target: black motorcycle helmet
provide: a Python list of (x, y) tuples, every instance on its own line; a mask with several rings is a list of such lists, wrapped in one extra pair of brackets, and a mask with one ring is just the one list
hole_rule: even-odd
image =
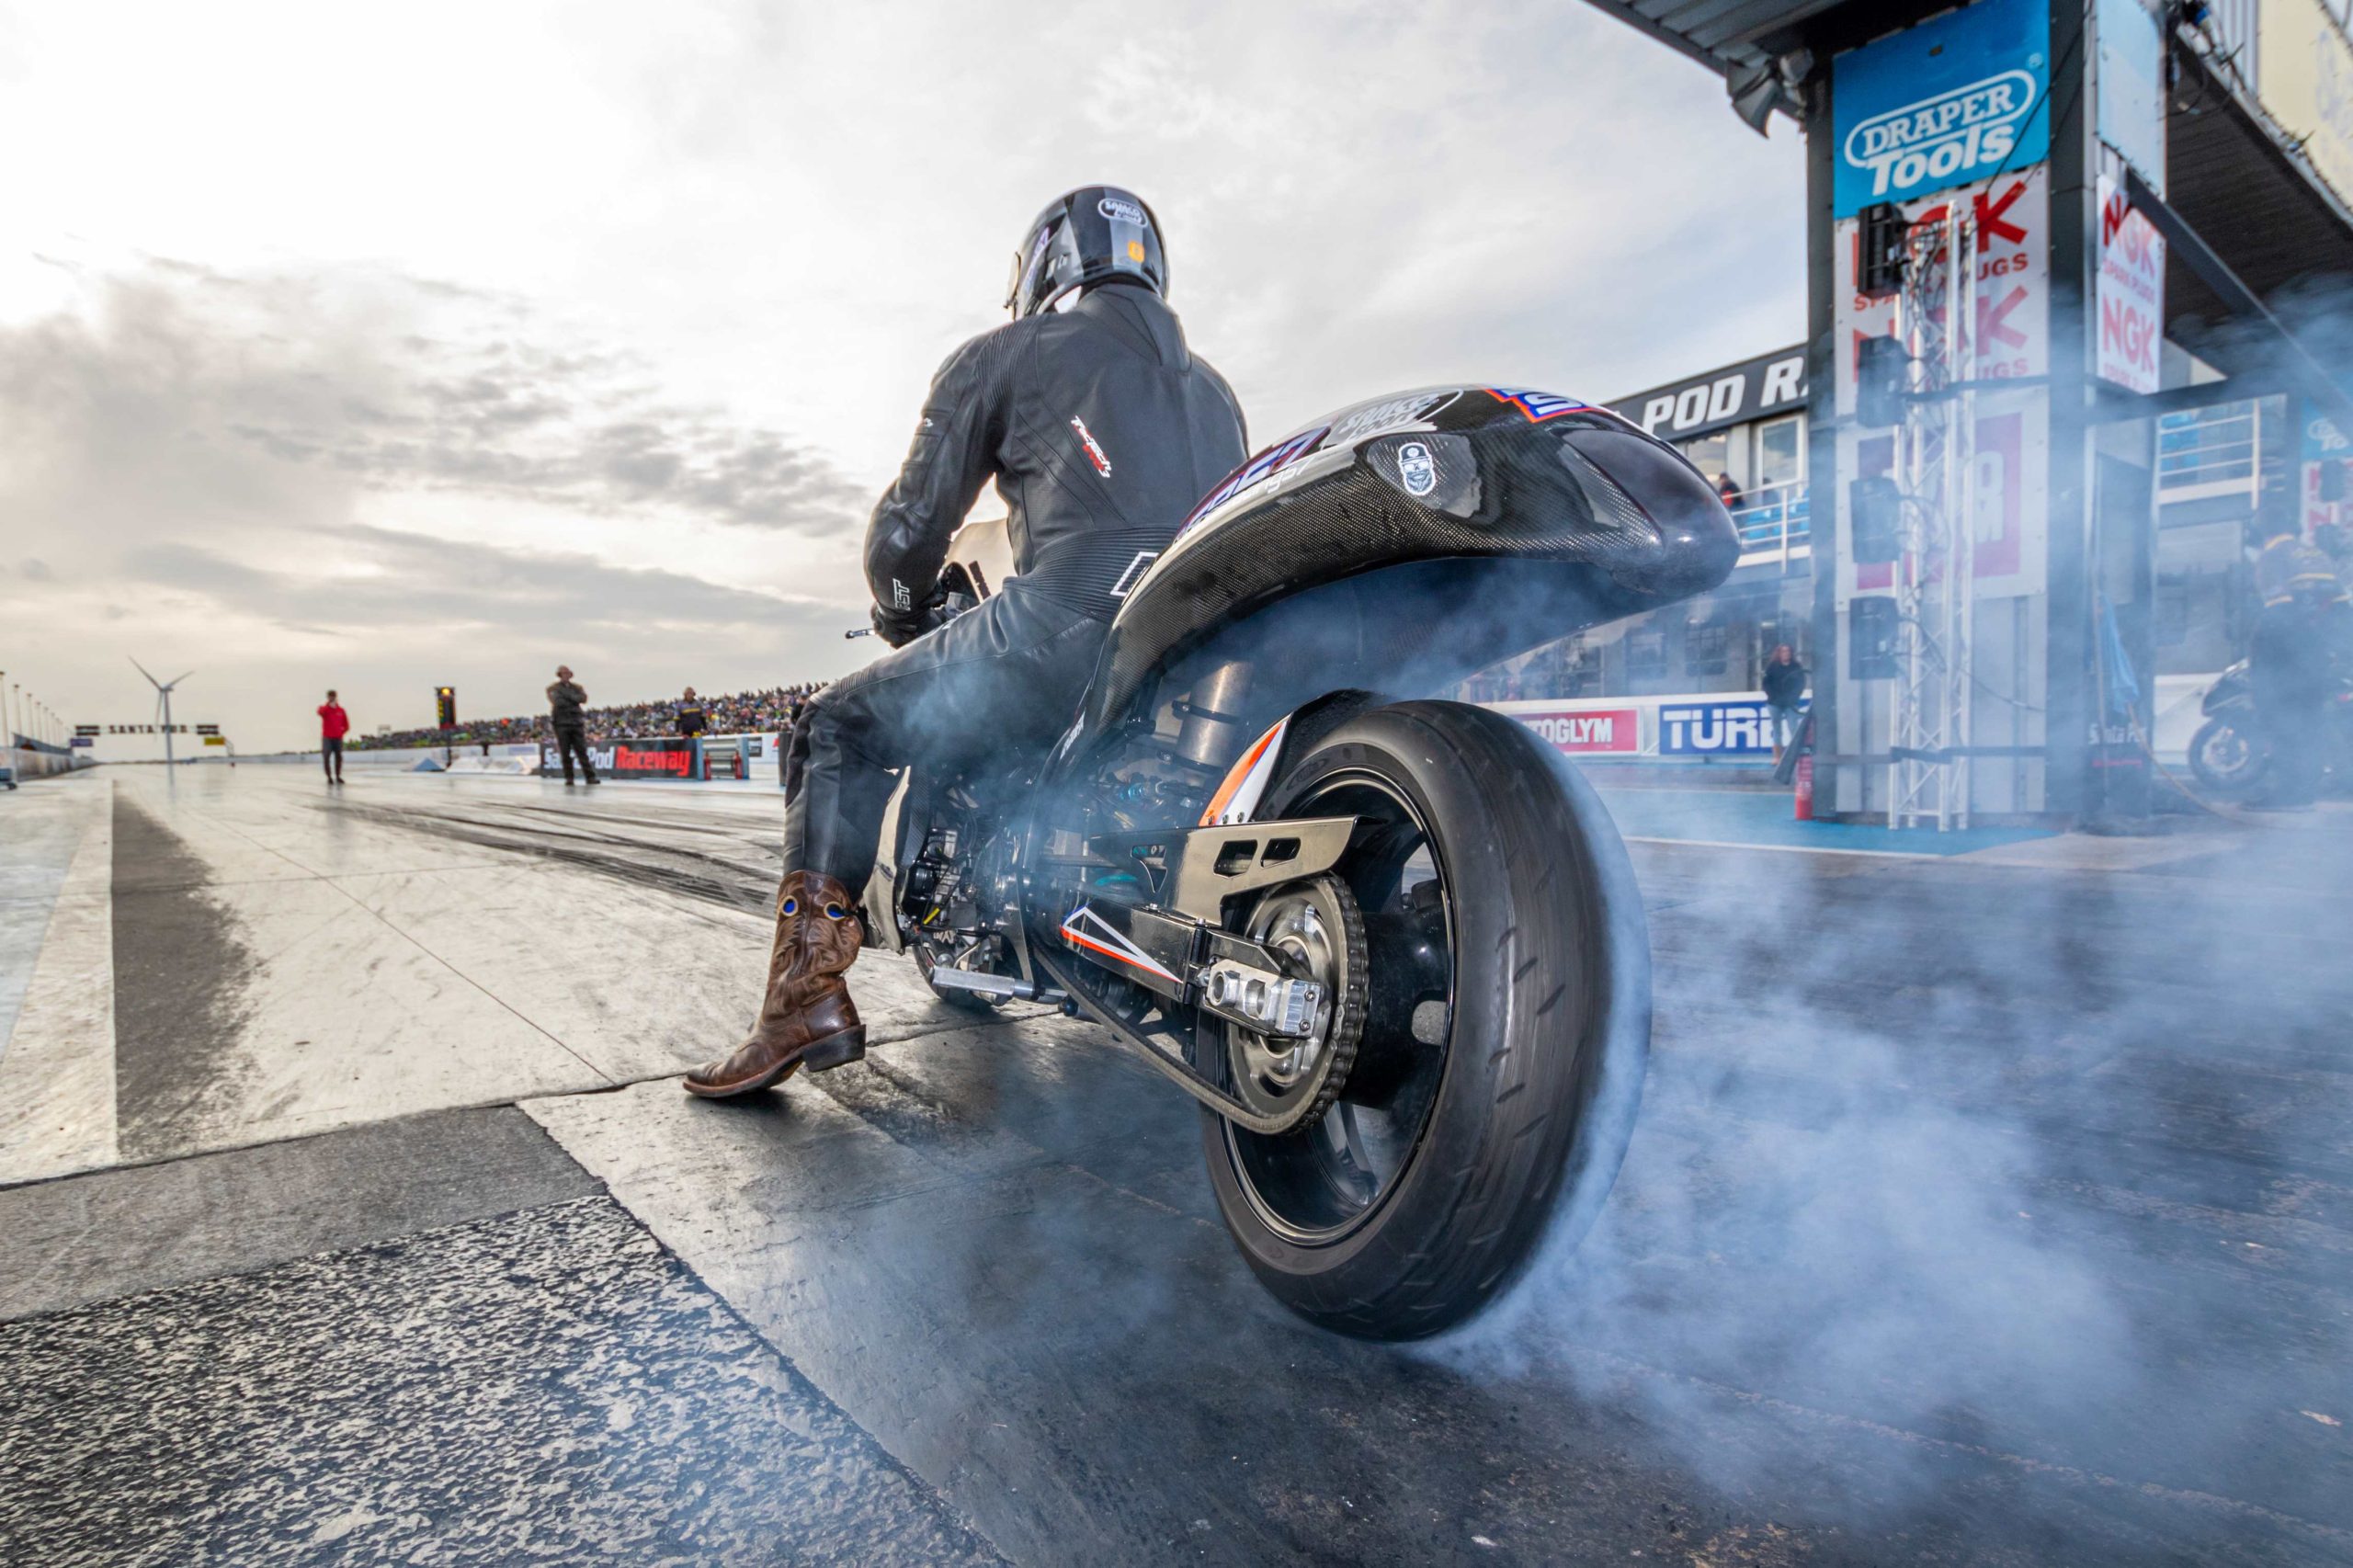
[(1131, 192), (1106, 185), (1075, 188), (1049, 205), (1026, 231), (1024, 242), (1015, 255), (1006, 304), (1017, 320), (1046, 309), (1070, 290), (1117, 277), (1134, 281), (1165, 297), (1167, 274), (1157, 222), (1148, 207)]

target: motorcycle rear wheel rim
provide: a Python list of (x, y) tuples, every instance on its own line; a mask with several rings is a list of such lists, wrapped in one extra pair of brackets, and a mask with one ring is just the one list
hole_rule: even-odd
[[(1336, 1101), (1314, 1123), (1289, 1134), (1257, 1134), (1224, 1122), (1224, 1145), (1239, 1187), (1258, 1221), (1296, 1246), (1340, 1244), (1370, 1221), (1401, 1186), (1419, 1149), (1438, 1100), (1452, 1034), (1455, 976), (1453, 895), (1438, 843), (1415, 803), (1393, 782), (1368, 770), (1353, 769), (1328, 777), (1286, 809), (1289, 814), (1371, 816), (1408, 837), (1392, 839), (1373, 857), (1353, 851), (1339, 869), (1357, 895), (1365, 921), (1375, 995), (1392, 989), (1398, 964), (1411, 962), (1417, 973), (1409, 1017), (1367, 1016), (1355, 1067)], [(1416, 889), (1435, 887), (1442, 947), (1427, 958), (1407, 956), (1427, 922), (1414, 911)]]

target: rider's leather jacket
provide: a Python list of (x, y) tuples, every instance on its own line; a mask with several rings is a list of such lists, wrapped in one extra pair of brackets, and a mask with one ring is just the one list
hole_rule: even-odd
[(953, 534), (992, 476), (1007, 507), (1017, 571), (1026, 589), (1086, 615), (1106, 619), (1179, 528), (1194, 504), (1246, 456), (1243, 415), (1224, 379), (1188, 350), (1176, 315), (1148, 289), (1112, 282), (1089, 290), (1072, 309), (1019, 319), (972, 339), (949, 358), (935, 378), (909, 457), (873, 514), (866, 543), (866, 571), (879, 607), (902, 616), (921, 605), (932, 591)]

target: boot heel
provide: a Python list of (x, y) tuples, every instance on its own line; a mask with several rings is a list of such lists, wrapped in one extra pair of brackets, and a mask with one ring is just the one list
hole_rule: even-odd
[(802, 1064), (810, 1073), (823, 1072), (862, 1059), (865, 1053), (866, 1031), (860, 1025), (827, 1037), (807, 1048), (801, 1058)]

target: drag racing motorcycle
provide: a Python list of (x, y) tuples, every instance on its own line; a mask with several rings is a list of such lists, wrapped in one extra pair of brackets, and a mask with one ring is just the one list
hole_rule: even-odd
[[(2201, 700), (2201, 711), (2208, 717), (2189, 743), (2188, 760), (2194, 776), (2208, 792), (2224, 795), (2244, 795), (2268, 774), (2271, 759), (2268, 742), (2264, 737), (2255, 696), (2250, 661), (2241, 660), (2225, 669)], [(2328, 773), (2339, 782), (2353, 778), (2353, 676), (2339, 675), (2325, 708), (2322, 756)]]
[[(1542, 1245), (1574, 1246), (1613, 1183), (1635, 1118), (1651, 1028), (1648, 934), (1629, 860), (1604, 805), (1558, 752), (1510, 718), (1434, 696), (1486, 665), (1580, 630), (1707, 591), (1727, 576), (1738, 553), (1733, 526), (1708, 481), (1674, 450), (1605, 410), (1542, 392), (1460, 386), (1408, 393), (1347, 408), (1258, 453), (1208, 494), (1165, 551), (1136, 562), (1080, 713), (1050, 756), (1002, 775), (900, 776), (863, 906), (870, 942), (912, 955), (938, 996), (967, 1008), (1040, 1001), (1096, 1020), (1196, 1101), (1215, 1203), (1250, 1266), (1276, 1297), (1316, 1323), (1367, 1338), (1419, 1338), (1462, 1321), (1514, 1280)], [(952, 552), (940, 614), (967, 608), (1001, 586), (1012, 558), (1001, 523), (967, 527)]]

